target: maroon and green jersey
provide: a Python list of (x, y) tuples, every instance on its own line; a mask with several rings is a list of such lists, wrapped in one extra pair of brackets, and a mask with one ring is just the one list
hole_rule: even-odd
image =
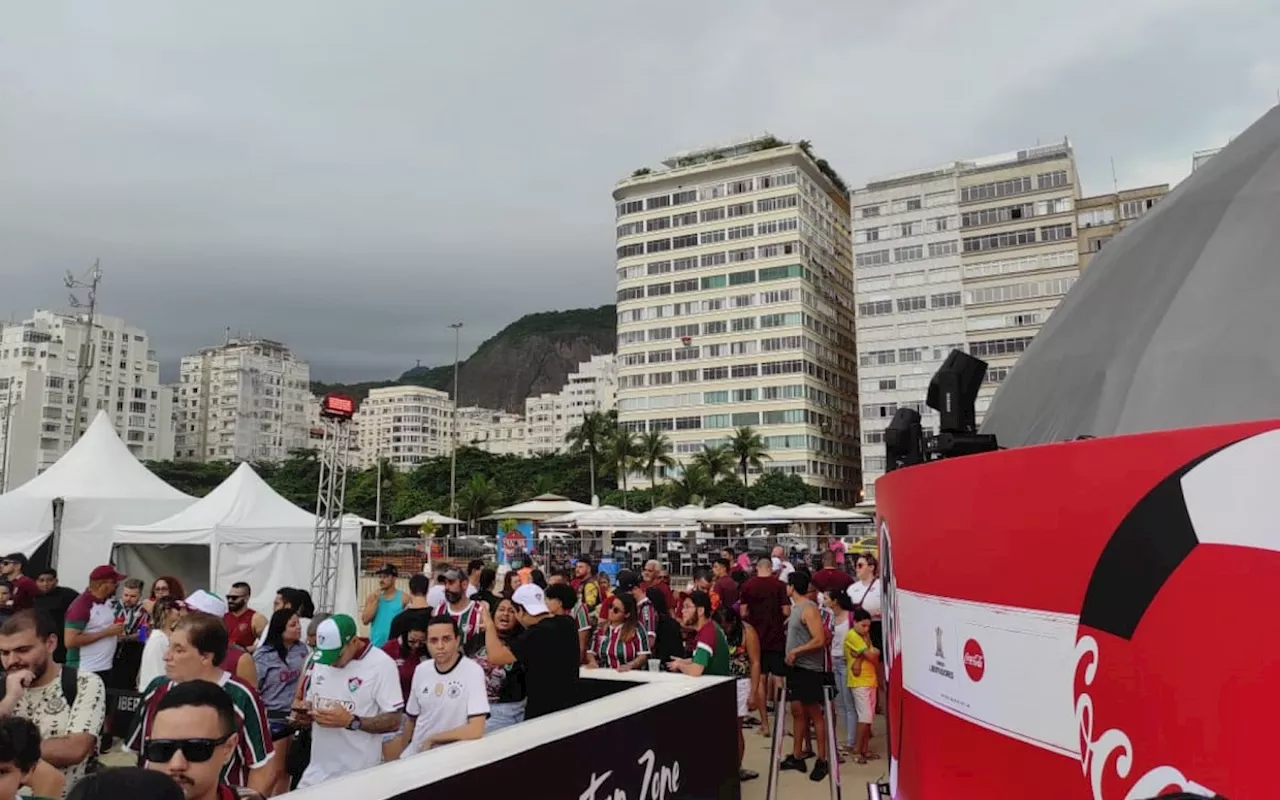
[[(828, 642), (830, 642), (834, 634), (834, 616), (833, 612), (823, 606), (819, 608), (821, 620), (825, 630)], [(830, 646), (824, 647), (824, 671), (830, 673), (834, 670), (832, 651)]]
[(473, 600), (468, 602), (464, 609), (460, 612), (455, 612), (447, 602), (442, 604), (433, 612), (437, 616), (447, 615), (455, 619), (460, 629), (460, 648), (465, 655), (471, 656), (484, 645), (484, 631), (479, 604)]
[[(256, 690), (235, 676), (224, 671), (220, 684), (231, 699), (239, 722), (238, 738), (236, 750), (223, 771), (221, 781), (229, 786), (240, 787), (247, 785), (249, 771), (266, 765), (273, 751), (266, 711)], [(164, 676), (159, 676), (146, 687), (126, 740), (127, 747), (140, 754), (145, 741), (150, 737), (157, 707), (166, 694), (176, 683)]]
[(604, 623), (596, 631), (589, 651), (594, 654), (600, 666), (615, 669), (636, 659), (642, 654), (649, 654), (648, 631), (642, 626), (637, 626), (631, 638), (625, 640), (622, 635), (623, 626), (613, 626)]
[(585, 603), (579, 602), (575, 607), (573, 611), (573, 616), (579, 632), (584, 631), (589, 631), (594, 628), (587, 605)]
[(692, 659), (693, 663), (701, 665), (705, 676), (727, 676), (731, 674), (730, 653), (726, 637), (719, 625), (712, 621), (707, 621), (696, 633)]
[(651, 601), (646, 598), (638, 603), (637, 610), (640, 624), (648, 636), (647, 644), (651, 648), (654, 642), (658, 625), (658, 618), (656, 610)]

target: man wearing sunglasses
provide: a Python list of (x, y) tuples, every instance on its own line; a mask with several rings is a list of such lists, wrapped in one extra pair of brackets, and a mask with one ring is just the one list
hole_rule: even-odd
[(245, 788), (233, 788), (220, 781), (220, 775), (235, 753), (237, 745), (237, 716), (231, 699), (218, 684), (202, 680), (194, 680), (177, 685), (165, 695), (158, 705), (149, 737), (143, 743), (142, 754), (148, 769), (166, 774), (176, 782), (188, 800), (262, 800), (261, 794)]

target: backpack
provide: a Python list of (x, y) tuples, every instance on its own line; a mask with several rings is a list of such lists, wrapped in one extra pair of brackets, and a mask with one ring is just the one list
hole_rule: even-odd
[[(63, 666), (61, 670), (60, 681), (62, 693), (66, 701), (69, 708), (73, 706), (76, 699), (78, 690), (77, 679), (78, 674), (75, 668)], [(0, 699), (2, 701), (7, 691), (6, 682), (0, 681)]]

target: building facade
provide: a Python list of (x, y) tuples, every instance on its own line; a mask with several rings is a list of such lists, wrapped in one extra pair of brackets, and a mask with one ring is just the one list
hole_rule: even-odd
[(874, 482), (885, 470), (883, 431), (898, 408), (909, 407), (921, 413), (925, 429), (937, 428), (938, 415), (923, 402), (931, 376), (954, 348), (988, 361), (989, 370), (976, 405), (979, 421), (996, 389), (1079, 274), (1075, 208), (1079, 194), (1074, 155), (1069, 143), (1054, 144), (892, 176), (868, 184), (853, 194), (858, 353), (865, 499), (874, 501)]
[(182, 358), (177, 393), (177, 413), (176, 458), (188, 461), (283, 461), (292, 451), (310, 448), (310, 367), (281, 343), (265, 339), (228, 337), (224, 344)]
[(453, 403), (448, 393), (430, 388), (415, 386), (395, 386), (371, 390), (355, 416), (358, 437), (359, 463), (360, 468), (376, 465), (378, 457), (384, 459), (400, 470), (411, 470), (426, 459), (450, 454), (453, 445), (452, 434)]
[(1079, 265), (1082, 272), (1087, 268), (1093, 257), (1123, 229), (1139, 219), (1169, 192), (1169, 184), (1162, 184), (1079, 199), (1077, 218)]
[(530, 454), (527, 423), (522, 415), (473, 406), (458, 408), (459, 428), (459, 445), (472, 447), (498, 455), (526, 456)]
[(613, 194), (617, 213), (618, 413), (620, 424), (633, 431), (661, 431), (671, 439), (675, 456), (682, 464), (705, 446), (726, 443), (736, 428), (752, 427), (764, 438), (770, 454), (764, 470), (798, 475), (819, 488), (824, 502), (853, 503), (859, 479), (853, 320), (853, 294), (848, 199), (837, 177), (808, 154), (806, 146), (782, 143), (768, 135), (671, 157), (656, 171), (642, 170), (617, 185)]
[(576, 372), (570, 374), (564, 387), (558, 392), (527, 398), (525, 415), (528, 431), (528, 448), (530, 453), (537, 454), (565, 452), (568, 446), (566, 442), (567, 435), (588, 413), (607, 412), (616, 406), (618, 369), (614, 354), (594, 355), (590, 361), (581, 363)]
[(87, 332), (87, 317), (38, 309), (28, 321), (0, 327), (0, 491), (15, 488), (45, 470), (73, 445), (78, 368), (83, 358), (90, 358), (92, 367), (84, 384), (79, 413), (79, 433), (83, 433), (100, 409), (106, 412), (131, 453), (142, 460), (169, 460), (174, 452), (173, 393), (159, 383), (159, 364), (146, 332), (114, 317), (95, 316), (93, 330)]

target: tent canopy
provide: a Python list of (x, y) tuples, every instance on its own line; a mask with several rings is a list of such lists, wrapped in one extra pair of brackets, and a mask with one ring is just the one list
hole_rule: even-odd
[(57, 566), (62, 584), (78, 588), (86, 584), (91, 568), (108, 561), (114, 525), (148, 523), (168, 516), (194, 503), (196, 499), (168, 485), (134, 457), (118, 436), (106, 412), (99, 412), (79, 440), (46, 471), (0, 497), (0, 551), (32, 554), (51, 534), (54, 527), (53, 500), (60, 498), (64, 501)]
[(576, 511), (592, 509), (591, 505), (574, 501), (558, 495), (550, 494), (543, 494), (525, 502), (499, 509), (484, 518), (489, 520), (511, 518), (527, 520), (542, 520)]
[(464, 521), (438, 513), (434, 511), (428, 510), (409, 518), (396, 523), (396, 527), (403, 526), (409, 526), (418, 527), (429, 521), (431, 521), (438, 525), (466, 525)]
[(984, 420), (982, 432), (996, 435), (1003, 447), (1068, 440), (1083, 435), (1106, 436), (1275, 417), (1280, 415), (1280, 359), (1276, 347), (1275, 301), (1280, 295), (1280, 274), (1276, 258), (1280, 244), (1280, 109), (1274, 108), (1189, 177), (1141, 219), (1121, 233), (1100, 252), (1039, 333), (996, 394)]

